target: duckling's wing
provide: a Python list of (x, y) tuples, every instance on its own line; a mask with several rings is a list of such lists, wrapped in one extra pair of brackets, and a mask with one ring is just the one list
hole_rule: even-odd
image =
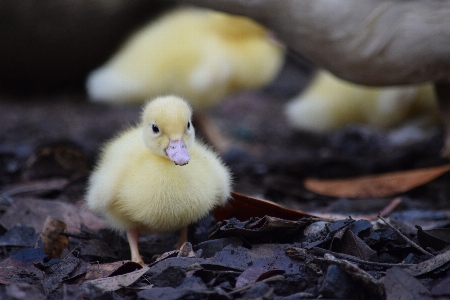
[(91, 176), (89, 180), (87, 193), (85, 199), (88, 205), (92, 210), (102, 214), (106, 211), (116, 195), (120, 182), (125, 170), (132, 160), (139, 156), (135, 153), (143, 150), (142, 132), (140, 128), (134, 128), (123, 133), (106, 145), (103, 150), (98, 164)]

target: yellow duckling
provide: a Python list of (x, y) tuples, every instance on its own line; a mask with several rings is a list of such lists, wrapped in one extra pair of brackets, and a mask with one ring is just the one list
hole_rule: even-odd
[(290, 101), (284, 109), (290, 124), (297, 129), (320, 133), (332, 131), (353, 123), (365, 124), (383, 128), (390, 128), (401, 124), (407, 121), (414, 120), (416, 125), (425, 126), (438, 124), (439, 120), (437, 101), (431, 84), (384, 87), (373, 87), (355, 84), (341, 79), (324, 70), (320, 70), (311, 83), (301, 94)]
[(206, 138), (220, 151), (226, 150), (225, 142), (217, 140), (217, 130), (213, 129), (210, 134), (211, 122), (207, 119), (205, 111), (219, 102), (228, 94), (239, 90), (261, 88), (275, 78), (282, 66), (284, 59), (284, 49), (275, 41), (266, 28), (248, 18), (221, 13), (206, 9), (191, 7), (181, 7), (171, 11), (145, 26), (130, 37), (118, 51), (102, 66), (91, 73), (87, 79), (86, 86), (88, 95), (91, 100), (113, 103), (143, 103), (146, 99), (168, 94), (176, 94), (188, 100), (195, 111), (195, 121)]
[(270, 39), (267, 29), (250, 19), (194, 7), (184, 7), (173, 10), (147, 25), (130, 37), (114, 56), (104, 65), (90, 74), (86, 83), (88, 95), (92, 100), (121, 103), (143, 103), (147, 98), (170, 93), (180, 95), (189, 101), (195, 111), (213, 106), (229, 93), (241, 89), (257, 88), (263, 86), (276, 76), (283, 62), (284, 50)]
[(195, 132), (191, 122), (192, 110), (185, 100), (174, 96), (166, 96), (157, 98), (145, 105), (142, 115), (142, 121), (138, 126), (125, 131), (106, 145), (96, 168), (90, 178), (86, 199), (89, 208), (103, 215), (111, 224), (113, 228), (126, 231), (131, 253), (132, 261), (143, 264), (138, 248), (139, 232), (156, 233), (182, 229), (177, 248), (187, 240), (187, 225), (203, 217), (215, 206), (225, 204), (230, 195), (231, 176), (228, 170), (217, 156), (205, 146), (195, 140)]

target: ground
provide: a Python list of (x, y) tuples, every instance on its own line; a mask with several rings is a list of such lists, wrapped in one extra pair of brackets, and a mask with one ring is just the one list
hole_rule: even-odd
[[(291, 59), (280, 76), (271, 86), (261, 90), (240, 92), (226, 98), (221, 104), (210, 111), (210, 115), (225, 135), (233, 141), (233, 150), (222, 155), (234, 174), (234, 191), (244, 194), (274, 201), (291, 208), (314, 214), (339, 214), (356, 218), (362, 214), (375, 214), (400, 195), (402, 202), (391, 215), (398, 220), (431, 228), (439, 221), (441, 226), (449, 225), (447, 209), (450, 201), (449, 174), (444, 175), (425, 185), (397, 195), (367, 199), (353, 199), (318, 195), (308, 190), (301, 184), (306, 177), (340, 178), (442, 165), (448, 162), (438, 154), (443, 143), (440, 128), (431, 128), (426, 133), (401, 144), (395, 137), (398, 130), (384, 130), (355, 125), (336, 132), (320, 136), (292, 130), (283, 116), (284, 103), (307, 83), (312, 69)], [(137, 122), (141, 109), (139, 105), (114, 106), (89, 102), (81, 87), (52, 93), (24, 95), (0, 94), (0, 119), (2, 123), (0, 134), (0, 188), (2, 192), (2, 213), (0, 221), (4, 235), (18, 224), (31, 226), (39, 232), (39, 223), (31, 218), (45, 219), (55, 208), (44, 209), (44, 202), (58, 201), (82, 208), (86, 180), (103, 143), (123, 129)], [(302, 288), (294, 288), (301, 280), (295, 279), (298, 274), (287, 267), (282, 288), (261, 280), (261, 286), (254, 285), (256, 294), (263, 293), (268, 298), (286, 296), (307, 290), (309, 295), (316, 296), (320, 293), (338, 298), (337, 293), (324, 290), (323, 280), (315, 273), (311, 280), (302, 283)], [(184, 282), (189, 272), (180, 259), (172, 264), (173, 269), (159, 267), (146, 274), (147, 279), (166, 289), (163, 272), (180, 279), (172, 288)], [(214, 263), (226, 264), (226, 255), (242, 255), (243, 248), (227, 240), (219, 252), (216, 251)], [(200, 268), (195, 275), (205, 281), (225, 275), (224, 271), (205, 267), (205, 257), (197, 257)], [(261, 267), (257, 261), (263, 258), (262, 252), (280, 256), (280, 249), (266, 242), (259, 251), (258, 244), (253, 244), (253, 267)], [(143, 254), (151, 255), (161, 250), (168, 251), (175, 240), (170, 234), (142, 242), (161, 244)], [(248, 280), (252, 276), (242, 273), (245, 264), (234, 261), (226, 276)], [(122, 241), (113, 249), (116, 258), (126, 259), (127, 244)], [(208, 252), (208, 247), (195, 245), (207, 239), (196, 231), (193, 242), (195, 251)], [(30, 280), (32, 286), (50, 296), (54, 290), (49, 291), (39, 286), (39, 280)], [(3, 259), (10, 257), (18, 248), (8, 246), (2, 252)], [(244, 293), (236, 290), (222, 297), (235, 297)], [(355, 294), (354, 299), (371, 299), (370, 295)], [(48, 266), (40, 267), (46, 276), (40, 282), (49, 277)], [(91, 229), (98, 230), (105, 224), (92, 223)], [(10, 288), (0, 290), (7, 295), (15, 294)], [(204, 299), (212, 296), (205, 292), (195, 298)], [(81, 217), (79, 223), (66, 224), (71, 229), (87, 218)], [(211, 219), (206, 219), (206, 230), (211, 230)], [(250, 269), (260, 275), (268, 270)], [(436, 282), (429, 279), (427, 288), (431, 288)], [(227, 291), (232, 288), (223, 283), (220, 287)], [(27, 201), (41, 207), (27, 207)], [(228, 227), (241, 227), (233, 221)], [(185, 297), (184, 290), (180, 290), (179, 298)], [(271, 297), (269, 291), (263, 292), (266, 287), (272, 288)], [(269, 279), (282, 273), (266, 275)], [(2, 283), (12, 283), (5, 276)], [(341, 266), (336, 272), (342, 273), (345, 268)], [(288, 241), (293, 248), (296, 240)], [(169, 290), (161, 290), (163, 297)], [(327, 276), (334, 273), (328, 269)], [(91, 296), (96, 293), (84, 291)], [(76, 295), (79, 290), (70, 290)]]

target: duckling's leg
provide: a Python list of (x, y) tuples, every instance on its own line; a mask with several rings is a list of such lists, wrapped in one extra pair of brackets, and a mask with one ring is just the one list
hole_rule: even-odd
[(140, 230), (134, 229), (128, 229), (126, 232), (127, 238), (129, 243), (131, 254), (131, 260), (142, 265), (145, 265), (139, 253), (138, 245), (139, 231)]
[(199, 113), (198, 111), (194, 113), (193, 120), (196, 126), (208, 142), (220, 153), (224, 153), (229, 149), (230, 145), (230, 141), (224, 137), (221, 133), (219, 129), (214, 123), (207, 115), (206, 113), (201, 111)]
[(175, 249), (180, 249), (183, 244), (188, 241), (188, 228), (187, 226), (180, 228), (180, 236), (178, 241), (175, 246)]

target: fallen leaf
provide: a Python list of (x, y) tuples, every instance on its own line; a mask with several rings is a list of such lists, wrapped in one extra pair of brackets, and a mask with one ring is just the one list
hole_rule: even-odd
[(112, 250), (104, 240), (93, 238), (88, 239), (78, 239), (80, 245), (79, 248), (79, 253), (80, 257), (90, 261), (95, 260), (99, 260), (104, 261), (117, 259), (117, 257)]
[(371, 228), (373, 227), (372, 223), (366, 220), (356, 220), (355, 222), (351, 222), (348, 227), (348, 229), (354, 233), (354, 234), (360, 236), (365, 234), (363, 233), (368, 233)]
[(442, 266), (446, 264), (450, 261), (450, 250), (448, 250), (435, 256), (414, 266), (404, 269), (407, 271), (413, 276), (418, 276), (433, 271)]
[(373, 296), (378, 296), (373, 299), (383, 299), (382, 295), (383, 295), (384, 291), (383, 286), (381, 282), (370, 275), (370, 274), (356, 266), (356, 265), (344, 259), (340, 259), (328, 253), (324, 255), (324, 260), (331, 264), (334, 264), (338, 266), (353, 279), (357, 281), (364, 286), (366, 290), (370, 291)]
[(112, 277), (102, 278), (92, 280), (84, 282), (82, 286), (88, 285), (92, 285), (104, 291), (114, 291), (119, 289), (123, 287), (127, 287), (133, 283), (149, 270), (149, 266), (145, 266), (141, 269), (125, 274)]
[(217, 223), (217, 224), (210, 236), (210, 238), (217, 238), (233, 236), (238, 237), (245, 237), (246, 241), (255, 240), (259, 243), (265, 241), (276, 241), (280, 242), (289, 241), (299, 232), (303, 231), (304, 228), (317, 220), (312, 218), (306, 218), (296, 221), (280, 219), (274, 217), (266, 216), (262, 218), (256, 218), (243, 222), (237, 220), (233, 218), (229, 220), (225, 220)]
[(409, 274), (404, 270), (398, 267), (394, 267), (387, 270), (385, 280), (384, 278), (384, 283), (386, 295), (386, 300), (422, 300), (433, 299), (429, 290), (418, 280)]
[(340, 179), (332, 179), (324, 180), (311, 178), (304, 180), (304, 186), (308, 189), (318, 194), (335, 197), (360, 198), (364, 198), (387, 197), (396, 195), (407, 191), (432, 181), (450, 170), (450, 164), (441, 166), (381, 174), (364, 176), (354, 178)]
[(362, 285), (356, 282), (345, 272), (339, 267), (335, 265), (329, 265), (327, 268), (326, 273), (320, 285), (319, 294), (321, 298), (330, 299), (364, 299), (361, 289), (362, 289)]
[(0, 246), (29, 247), (34, 246), (38, 237), (38, 235), (33, 228), (26, 226), (19, 225), (12, 228), (4, 234), (5, 235), (0, 236)]
[(109, 225), (103, 220), (92, 212), (83, 207), (80, 208), (74, 205), (55, 200), (45, 200), (26, 197), (22, 198), (15, 198), (13, 202), (6, 212), (0, 217), (0, 224), (5, 228), (10, 229), (20, 223), (34, 228), (36, 232), (42, 232), (42, 226), (46, 220), (46, 216), (50, 215), (66, 223), (68, 231), (77, 233), (80, 232), (80, 228), (82, 223), (94, 230), (102, 228), (106, 228)]
[(240, 288), (247, 285), (255, 283), (260, 276), (267, 271), (265, 268), (254, 266), (256, 267), (251, 267), (247, 269), (239, 275), (236, 281), (235, 288)]
[(42, 280), (42, 287), (45, 294), (47, 295), (59, 288), (64, 281), (84, 262), (77, 258), (72, 256), (58, 262), (49, 266), (44, 269), (44, 276)]
[(168, 257), (165, 259), (157, 262), (153, 264), (148, 265), (150, 269), (149, 273), (160, 273), (166, 269), (170, 266), (177, 266), (182, 268), (186, 271), (194, 269), (199, 266), (205, 268), (207, 267), (202, 266), (205, 264), (210, 265), (212, 261), (205, 259), (201, 258), (179, 257)]
[(117, 261), (117, 262), (101, 264), (92, 264), (87, 267), (87, 271), (86, 275), (84, 279), (87, 281), (96, 279), (125, 274), (142, 268), (141, 265), (134, 262), (128, 261), (127, 262), (121, 261)]
[(257, 217), (261, 218), (265, 216), (269, 216), (287, 220), (298, 220), (302, 218), (314, 217), (315, 216), (296, 210), (287, 208), (270, 201), (248, 196), (234, 192), (231, 192), (233, 199), (229, 201), (226, 206), (216, 207), (212, 213), (214, 217), (218, 222), (226, 219), (235, 218), (242, 221)]
[(445, 296), (449, 296), (450, 294), (450, 276), (447, 276), (434, 285), (431, 289), (431, 292), (434, 297)]
[(416, 225), (416, 228), (418, 228), (417, 234), (417, 238), (419, 243), (422, 247), (428, 247), (432, 248), (437, 251), (442, 250), (450, 244), (450, 228), (437, 228), (428, 230), (424, 230), (419, 226)]
[(265, 283), (270, 281), (274, 282), (276, 281), (280, 282), (284, 281), (284, 277), (282, 275), (278, 275), (270, 278), (264, 281), (260, 282), (237, 289), (234, 290), (229, 293), (231, 295), (242, 294), (242, 299), (274, 299), (274, 288)]
[(253, 266), (247, 269), (239, 275), (236, 281), (235, 287), (239, 289), (245, 286), (251, 285), (258, 281), (271, 277), (271, 276), (280, 275), (284, 274), (286, 272), (283, 270), (267, 270), (266, 268), (255, 266)]
[(213, 257), (209, 259), (210, 263), (217, 263), (243, 271), (251, 267), (261, 267), (267, 269), (267, 271), (280, 270), (284, 270), (286, 275), (293, 274), (298, 274), (299, 272), (306, 276), (297, 264), (293, 264), (291, 258), (286, 255), (286, 248), (290, 248), (294, 247), (294, 244), (254, 244), (250, 250), (244, 247), (235, 247), (231, 245), (226, 246), (223, 250), (219, 252)]
[(35, 267), (34, 263), (39, 263), (43, 262), (46, 256), (42, 248), (26, 248), (18, 251), (13, 254), (9, 257), (0, 262), (0, 284), (8, 284), (17, 283), (21, 282), (23, 277), (26, 276), (33, 280), (40, 280), (42, 276), (42, 272)]
[(226, 238), (210, 240), (205, 241), (198, 244), (194, 246), (194, 248), (197, 253), (198, 257), (205, 258), (209, 258), (213, 256), (218, 252), (220, 251), (226, 246), (230, 244), (234, 246), (241, 246), (243, 245), (243, 241), (241, 239), (233, 237), (229, 237), (231, 238)]
[(189, 299), (227, 299), (231, 298), (221, 297), (219, 296), (218, 291), (198, 290), (194, 290), (187, 288), (160, 287), (159, 287), (154, 287), (154, 288), (143, 290), (137, 293), (139, 299), (145, 300), (162, 299), (166, 300)]
[(59, 233), (65, 232), (67, 227), (65, 223), (61, 221), (50, 216), (48, 216), (44, 224), (40, 237), (42, 241), (44, 252), (51, 258), (60, 258), (62, 252), (67, 246), (69, 242), (68, 237)]
[[(24, 283), (15, 283), (9, 285), (5, 287), (7, 297), (6, 299), (24, 299), (43, 300), (47, 299), (39, 290), (36, 286), (30, 284)], [(0, 293), (0, 297), (2, 296)], [(4, 299), (6, 298), (1, 298)]]
[(377, 252), (372, 249), (350, 230), (346, 230), (342, 237), (338, 242), (332, 242), (332, 250), (336, 252), (351, 255), (359, 258), (363, 260), (372, 261), (376, 261), (377, 257)]
[(165, 287), (169, 286), (175, 288), (182, 284), (186, 277), (186, 272), (185, 268), (178, 266), (169, 266), (160, 272), (156, 273), (146, 272), (146, 281), (155, 287)]

